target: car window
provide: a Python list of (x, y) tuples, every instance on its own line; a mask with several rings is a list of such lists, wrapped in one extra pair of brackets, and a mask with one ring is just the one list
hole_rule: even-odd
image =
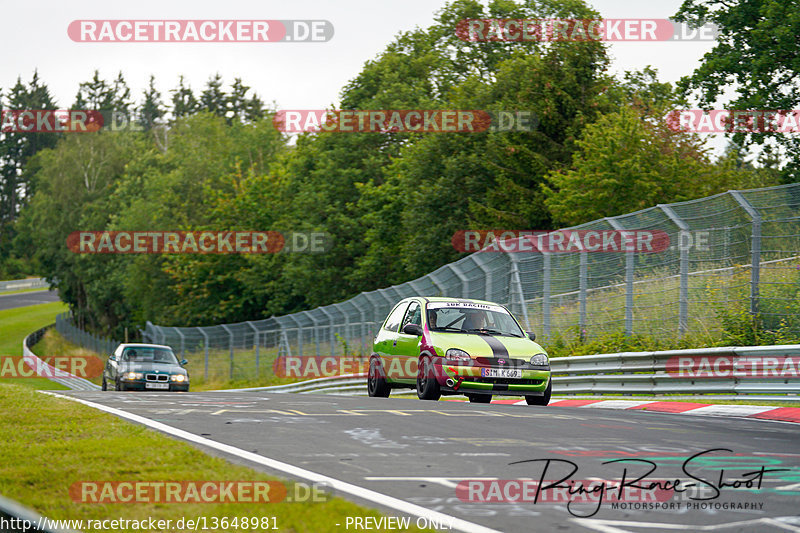
[(164, 364), (178, 364), (177, 359), (174, 354), (170, 349), (166, 348), (136, 346), (125, 349), (121, 358), (125, 362), (146, 362)]
[(397, 332), (398, 330), (406, 309), (408, 305), (407, 303), (401, 303), (395, 307), (388, 317), (384, 325), (384, 329), (390, 331)]
[(523, 337), (524, 334), (508, 311), (500, 306), (468, 303), (451, 302), (430, 304), (427, 311), (428, 325), (432, 330), (473, 332), (477, 331), (488, 332), (495, 334)]
[(408, 324), (412, 324), (421, 325), (421, 310), (420, 305), (416, 302), (412, 302), (409, 307), (402, 322), (401, 327), (401, 332), (403, 327)]

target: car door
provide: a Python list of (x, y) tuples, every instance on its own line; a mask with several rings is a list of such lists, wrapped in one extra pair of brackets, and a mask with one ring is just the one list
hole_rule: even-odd
[(390, 313), (379, 331), (374, 344), (374, 351), (381, 357), (384, 370), (390, 380), (395, 376), (389, 375), (389, 369), (394, 367), (397, 356), (396, 347), (399, 328), (409, 304), (409, 301), (401, 301)]
[(417, 301), (412, 301), (409, 305), (407, 310), (401, 323), (397, 337), (395, 349), (396, 357), (396, 367), (400, 374), (400, 381), (408, 383), (416, 383), (417, 363), (420, 353), (420, 336), (403, 333), (403, 328), (408, 324), (422, 325), (421, 310), (421, 304)]

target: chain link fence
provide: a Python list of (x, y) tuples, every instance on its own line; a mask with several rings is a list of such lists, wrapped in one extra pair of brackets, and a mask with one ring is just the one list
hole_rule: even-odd
[(168, 327), (148, 323), (142, 334), (146, 341), (170, 345), (185, 358), (203, 364), (205, 376), (236, 379), (272, 374), (272, 362), (279, 356), (369, 355), (373, 336), (389, 311), (401, 299), (412, 295), (462, 297), (505, 303), (529, 330), (537, 332), (545, 345), (556, 337), (566, 340), (589, 339), (605, 333), (647, 334), (674, 338), (693, 334), (719, 336), (726, 320), (758, 313), (767, 329), (800, 333), (800, 183), (785, 186), (723, 193), (702, 199), (653, 207), (629, 214), (598, 220), (565, 230), (648, 230), (668, 233), (670, 246), (658, 253), (558, 252), (474, 252), (425, 276), (399, 285), (362, 293), (346, 301), (306, 311), (267, 319), (206, 327)]
[(74, 323), (71, 313), (67, 312), (56, 315), (55, 329), (62, 336), (74, 344), (103, 355), (110, 355), (120, 343), (114, 339), (97, 337), (77, 327)]

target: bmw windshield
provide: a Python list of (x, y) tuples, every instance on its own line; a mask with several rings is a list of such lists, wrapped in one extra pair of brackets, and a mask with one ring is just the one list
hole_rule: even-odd
[(177, 359), (173, 352), (166, 348), (142, 347), (131, 347), (124, 350), (123, 357), (123, 361), (128, 362), (148, 363), (163, 364), (178, 365)]
[(427, 308), (427, 321), (429, 329), (433, 331), (498, 335), (518, 337), (526, 336), (513, 317), (502, 307), (494, 305), (488, 305), (473, 303), (449, 302), (431, 302)]

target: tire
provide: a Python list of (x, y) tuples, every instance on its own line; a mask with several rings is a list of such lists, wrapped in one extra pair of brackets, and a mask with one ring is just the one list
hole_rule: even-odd
[(418, 366), (417, 387), (417, 394), (419, 399), (437, 401), (441, 396), (440, 385), (436, 379), (434, 366), (430, 358), (426, 356), (421, 359)]
[(107, 382), (105, 378), (106, 377), (103, 377), (101, 386), (101, 390), (103, 391), (107, 391), (108, 389)]
[(467, 394), (467, 397), (470, 403), (477, 403), (486, 404), (491, 403), (492, 395), (488, 394)]
[(114, 386), (114, 390), (117, 391), (124, 391), (123, 385), (118, 381), (120, 380), (116, 380)]
[(545, 406), (549, 404), (551, 398), (552, 388), (552, 379), (548, 384), (543, 396), (527, 396), (525, 397), (527, 405), (534, 405)]
[(376, 356), (370, 360), (370, 363), (367, 383), (368, 395), (371, 397), (389, 397), (391, 389), (385, 378), (385, 374), (380, 361)]

